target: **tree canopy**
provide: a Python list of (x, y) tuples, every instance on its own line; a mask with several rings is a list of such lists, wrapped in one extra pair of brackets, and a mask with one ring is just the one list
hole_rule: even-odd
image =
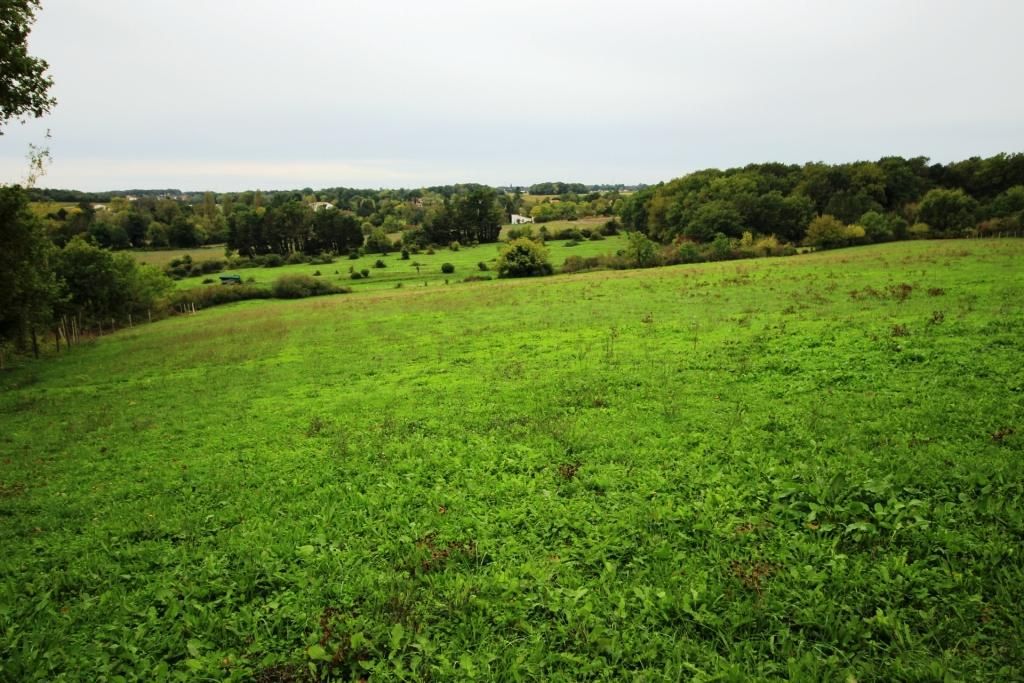
[(8, 120), (29, 116), (39, 118), (49, 112), (57, 101), (48, 93), (53, 81), (47, 74), (48, 65), (45, 60), (29, 55), (27, 47), (27, 39), (35, 19), (35, 13), (39, 8), (39, 0), (4, 0), (0, 5), (0, 135)]

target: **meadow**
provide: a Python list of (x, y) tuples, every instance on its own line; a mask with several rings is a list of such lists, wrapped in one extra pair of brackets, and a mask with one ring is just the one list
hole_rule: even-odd
[[(1024, 241), (950, 240), (896, 243), (779, 258), (507, 281), (380, 289), (298, 301), (248, 301), (136, 327), (0, 375), (0, 677), (12, 681), (131, 680), (874, 681), (1019, 680), (1023, 677), (1024, 509)], [(481, 258), (474, 255), (453, 274), (461, 280)], [(437, 261), (470, 257), (467, 250), (437, 253)]]
[[(356, 291), (389, 288), (462, 282), (465, 278), (497, 278), (496, 259), (504, 243), (460, 247), (457, 252), (446, 247), (436, 249), (432, 255), (424, 250), (403, 261), (400, 251), (383, 254), (366, 254), (354, 259), (339, 255), (331, 264), (294, 264), (271, 268), (262, 267), (226, 270), (222, 273), (190, 277), (175, 281), (179, 290), (202, 286), (204, 280), (210, 280), (208, 286), (219, 286), (219, 274), (238, 274), (245, 281), (268, 286), (282, 275), (301, 274), (325, 278), (333, 284), (352, 288)], [(572, 246), (568, 240), (553, 240), (546, 242), (552, 265), (560, 266), (570, 254), (584, 257), (615, 253), (627, 246), (626, 237), (620, 234), (597, 241), (586, 240)], [(190, 252), (194, 261), (206, 260), (194, 250), (181, 250), (179, 256)], [(134, 252), (137, 259), (149, 259), (156, 251)], [(350, 276), (352, 271), (359, 273), (365, 270), (369, 272), (369, 277), (355, 280)], [(456, 269), (450, 274), (442, 273), (441, 266), (448, 262)], [(209, 258), (223, 258), (223, 249), (218, 253), (209, 254)], [(485, 272), (478, 266), (481, 262), (488, 268)], [(382, 268), (377, 267), (378, 261), (386, 265)]]

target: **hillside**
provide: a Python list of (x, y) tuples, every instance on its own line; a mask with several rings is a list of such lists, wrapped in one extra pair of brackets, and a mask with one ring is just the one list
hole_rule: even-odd
[(1024, 243), (1015, 239), (896, 243), (783, 258), (521, 280), (384, 289), (292, 302), (254, 300), (123, 331), (68, 353), (0, 376), (0, 680), (156, 679), (294, 681), (321, 677), (342, 680), (752, 680), (1008, 680), (1024, 676), (1020, 600), (1024, 585)]

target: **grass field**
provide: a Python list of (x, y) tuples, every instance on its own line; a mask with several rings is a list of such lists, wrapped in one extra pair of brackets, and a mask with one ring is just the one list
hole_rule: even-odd
[(168, 265), (172, 260), (179, 259), (187, 255), (197, 262), (209, 260), (223, 260), (225, 256), (225, 245), (220, 244), (189, 248), (158, 249), (146, 250), (133, 250), (129, 252), (141, 263), (162, 268)]
[[(387, 255), (370, 254), (351, 260), (344, 256), (338, 257), (333, 264), (300, 264), (269, 268), (261, 267), (224, 271), (239, 275), (245, 280), (251, 278), (256, 284), (267, 285), (285, 274), (313, 274), (319, 272), (320, 276), (338, 285), (349, 286), (357, 291), (392, 288), (401, 283), (402, 287), (429, 284), (457, 283), (471, 276), (497, 277), (495, 261), (503, 244), (483, 244), (475, 247), (467, 246), (453, 252), (448, 248), (437, 249), (434, 254), (411, 254), (409, 260), (402, 260), (400, 252), (393, 252)], [(570, 247), (567, 241), (551, 241), (547, 243), (551, 263), (559, 267), (569, 255), (588, 256), (612, 254), (626, 246), (626, 238), (621, 234), (598, 241), (585, 241)], [(175, 284), (180, 290), (200, 286), (205, 278), (215, 281), (210, 286), (220, 286), (217, 274), (180, 279)], [(369, 279), (351, 280), (350, 267), (358, 272), (367, 269), (371, 272)], [(456, 267), (453, 274), (444, 274), (440, 268), (446, 262)], [(374, 267), (378, 259), (387, 265), (383, 268)], [(481, 271), (478, 264), (484, 262), (489, 271)], [(193, 253), (193, 260), (201, 260)]]
[(1022, 679), (1024, 560), (1024, 241), (904, 242), (775, 259), (424, 288), (408, 287), (290, 302), (246, 302), (141, 326), (0, 376), (0, 680), (381, 680), (918, 681)]

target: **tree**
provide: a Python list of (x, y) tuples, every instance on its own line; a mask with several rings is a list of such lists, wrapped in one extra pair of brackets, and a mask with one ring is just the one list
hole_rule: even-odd
[(510, 242), (500, 253), (497, 262), (497, 270), (500, 277), (521, 277), (547, 275), (551, 274), (553, 270), (548, 257), (548, 251), (542, 244), (526, 238), (520, 238)]
[(814, 218), (809, 224), (804, 244), (822, 248), (831, 248), (845, 245), (847, 238), (846, 227), (840, 220), (833, 216), (826, 214)]
[(734, 237), (741, 236), (743, 229), (742, 216), (731, 202), (722, 200), (715, 200), (704, 204), (699, 207), (684, 231), (687, 237), (699, 242), (706, 242), (711, 240), (719, 233)]
[(18, 186), (0, 187), (0, 301), (0, 346), (10, 343), (20, 347), (29, 335), (35, 340), (35, 330), (44, 326), (49, 322), (57, 290), (55, 277), (51, 267), (52, 246), (38, 218), (28, 210), (28, 195)]
[(38, 119), (49, 112), (56, 102), (48, 93), (53, 81), (46, 73), (48, 66), (47, 62), (29, 55), (27, 49), (27, 39), (35, 19), (35, 13), (39, 8), (39, 0), (5, 0), (0, 6), (0, 92), (0, 136), (4, 125), (11, 119), (30, 115)]
[(922, 199), (918, 208), (918, 219), (927, 224), (934, 230), (947, 235), (961, 234), (974, 226), (976, 220), (977, 202), (961, 189), (932, 189)]
[(633, 261), (636, 267), (642, 268), (656, 265), (656, 258), (655, 243), (642, 233), (634, 231), (628, 234), (628, 240), (629, 243), (626, 251)]

